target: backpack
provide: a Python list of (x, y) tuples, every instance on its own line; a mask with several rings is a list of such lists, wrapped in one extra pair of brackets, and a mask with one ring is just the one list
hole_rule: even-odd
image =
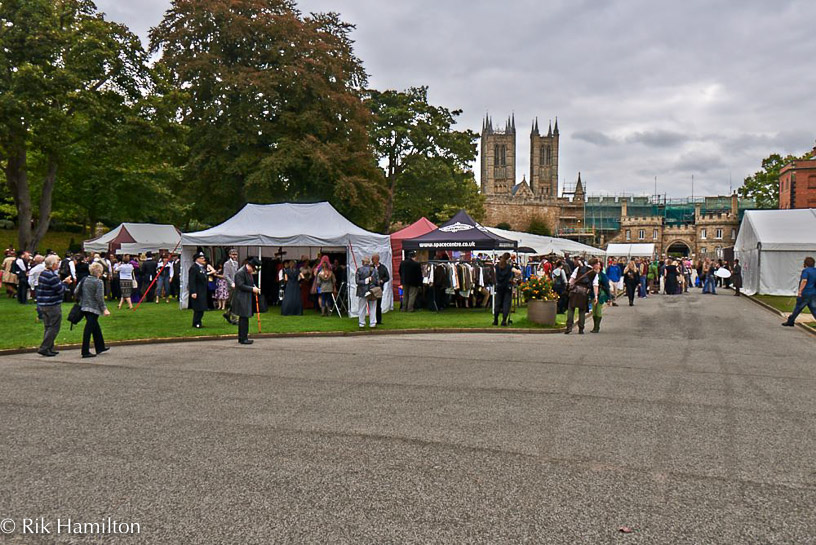
[(69, 259), (66, 258), (61, 261), (58, 273), (61, 279), (67, 278), (70, 274)]

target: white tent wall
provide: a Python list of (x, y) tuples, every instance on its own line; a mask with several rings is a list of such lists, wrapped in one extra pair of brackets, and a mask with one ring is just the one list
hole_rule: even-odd
[[(346, 256), (348, 283), (346, 287), (349, 297), (349, 312), (351, 317), (356, 316), (359, 309), (359, 303), (356, 293), (357, 288), (355, 278), (356, 271), (364, 256), (369, 258), (375, 253), (379, 254), (381, 263), (389, 270), (389, 277), (393, 278), (392, 264), (392, 256), (390, 245), (386, 248), (380, 243), (371, 243), (359, 242), (345, 248)], [(187, 289), (188, 273), (193, 261), (192, 257), (197, 247), (191, 246), (183, 246), (181, 254), (181, 278), (179, 304), (182, 309), (187, 308), (189, 294)], [(337, 251), (340, 247), (292, 247), (282, 246), (288, 255), (283, 258), (298, 260), (303, 254), (315, 259), (321, 249), (328, 251)], [(272, 257), (282, 247), (277, 245), (264, 247), (237, 247), (240, 261), (252, 256)], [(382, 305), (383, 313), (394, 309), (393, 291), (390, 280), (384, 288)], [(261, 274), (276, 274), (276, 271), (265, 271), (262, 267)]]
[(745, 213), (735, 245), (735, 258), (740, 260), (743, 272), (743, 292), (749, 295), (758, 294), (788, 296), (796, 295), (804, 258), (808, 256), (816, 256), (816, 209), (795, 209), (793, 210), (750, 210)]

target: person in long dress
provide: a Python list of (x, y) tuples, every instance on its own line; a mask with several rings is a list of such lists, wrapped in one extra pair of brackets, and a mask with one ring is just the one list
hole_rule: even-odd
[(299, 281), (302, 277), (294, 261), (290, 261), (284, 271), (283, 277), (285, 288), (283, 301), (281, 307), (281, 315), (285, 316), (294, 315), (303, 315), (303, 309)]
[(665, 268), (665, 293), (669, 295), (674, 295), (678, 294), (678, 269), (675, 262), (667, 260)]

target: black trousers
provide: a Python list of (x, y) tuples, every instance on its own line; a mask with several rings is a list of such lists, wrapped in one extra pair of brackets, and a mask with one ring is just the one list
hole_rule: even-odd
[(26, 304), (28, 298), (29, 286), (27, 282), (23, 280), (25, 274), (24, 272), (18, 275), (18, 289), (17, 294), (18, 302), (22, 304)]
[(99, 353), (105, 346), (101, 328), (99, 325), (99, 315), (91, 312), (83, 312), (85, 320), (85, 326), (83, 332), (82, 345), (81, 354), (90, 354), (90, 342), (91, 336), (93, 336), (95, 352)]
[(497, 290), (495, 294), (495, 302), (494, 319), (498, 319), (499, 313), (503, 314), (503, 321), (506, 321), (510, 313), (512, 298), (512, 290)]
[(249, 317), (239, 317), (238, 322), (238, 341), (244, 341), (248, 339), (249, 323)]
[(376, 321), (377, 325), (381, 325), (382, 323), (382, 298), (378, 298), (377, 300), (376, 298)]
[(193, 319), (192, 323), (193, 327), (199, 326), (202, 325), (202, 321), (204, 313), (204, 311), (193, 310)]

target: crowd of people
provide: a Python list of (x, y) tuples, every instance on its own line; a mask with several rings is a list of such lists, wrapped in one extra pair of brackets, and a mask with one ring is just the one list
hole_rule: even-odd
[[(577, 323), (578, 332), (583, 335), (588, 312), (593, 320), (592, 334), (600, 332), (604, 307), (617, 306), (624, 295), (632, 307), (637, 299), (660, 294), (672, 296), (686, 293), (692, 288), (700, 288), (703, 294), (716, 295), (718, 287), (732, 288), (738, 297), (742, 286), (742, 270), (739, 260), (727, 261), (706, 258), (694, 262), (687, 258), (608, 258), (605, 265), (600, 258), (546, 256), (522, 266), (507, 252), (494, 263), (486, 256), (477, 256), (476, 264), (437, 265), (436, 281), (433, 266), (426, 270), (410, 252), (400, 266), (401, 311), (413, 312), (422, 306), (421, 297), (438, 305), (437, 280), (452, 280), (460, 288), (489, 285), (487, 301), (493, 303), (493, 325), (507, 326), (517, 285), (532, 274), (550, 278), (557, 298), (557, 313), (567, 313), (565, 333), (570, 334)], [(156, 260), (150, 251), (138, 256), (76, 253), (61, 257), (50, 251), (44, 255), (7, 249), (2, 264), (2, 283), (9, 298), (15, 297), (23, 305), (31, 298), (36, 301), (36, 321), (44, 323), (44, 337), (38, 353), (49, 357), (57, 354), (53, 346), (61, 325), (61, 303), (74, 301), (85, 322), (82, 339), (82, 358), (93, 357), (107, 350), (98, 317), (110, 314), (105, 301), (118, 301), (118, 309), (143, 301), (168, 303), (180, 296), (180, 257), (164, 251)], [(196, 253), (188, 274), (189, 307), (193, 312), (192, 327), (201, 329), (205, 310), (223, 310), (223, 318), (238, 327), (238, 341), (248, 345), (248, 318), (271, 302), (255, 279), (263, 261), (253, 256), (239, 263), (237, 249), (229, 249), (224, 260), (213, 266), (203, 252)], [(312, 308), (325, 317), (336, 311), (347, 279), (345, 266), (325, 254), (316, 259), (274, 260), (277, 274), (271, 278), (276, 288), (271, 304), (279, 304), (282, 316), (302, 315), (305, 308)], [(358, 298), (358, 326), (374, 328), (382, 322), (382, 299), (391, 279), (388, 269), (377, 254), (362, 258), (349, 291)], [(793, 325), (796, 317), (805, 307), (816, 308), (816, 270), (811, 257), (806, 259), (794, 314), (782, 325)], [(476, 291), (468, 288), (469, 297), (478, 297)], [(466, 290), (452, 290), (459, 298)], [(89, 351), (91, 339), (96, 353)]]

